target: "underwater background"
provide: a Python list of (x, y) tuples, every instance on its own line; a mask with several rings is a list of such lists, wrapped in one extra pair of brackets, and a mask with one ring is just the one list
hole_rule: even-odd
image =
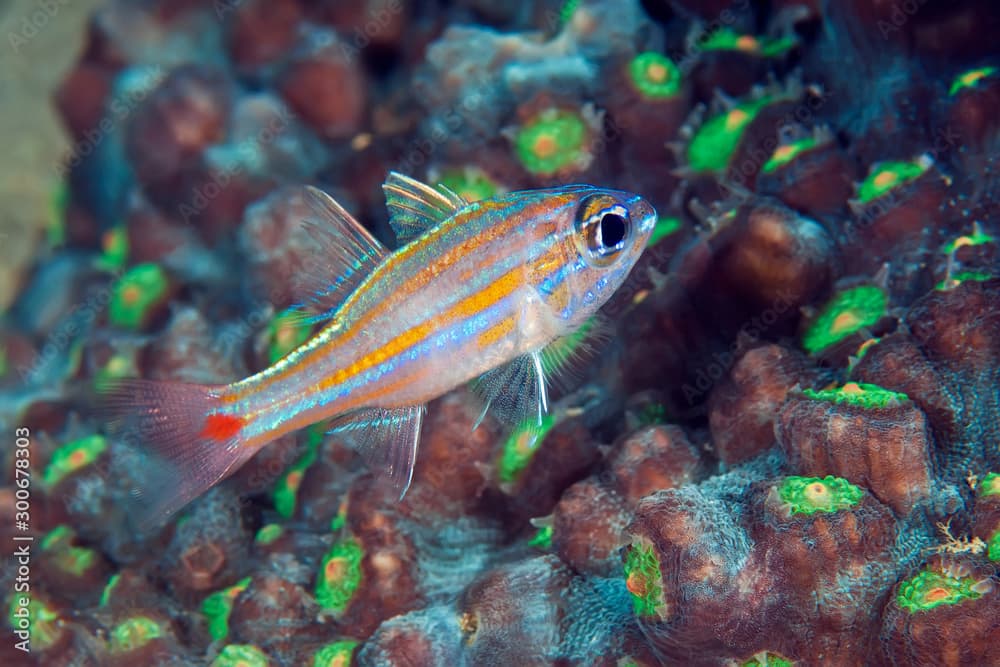
[[(1000, 21), (995, 1), (873, 0), (687, 0), (528, 2), (377, 0), (197, 0), (121, 2), (0, 1), (3, 163), (0, 169), (0, 528), (4, 666), (122, 665), (309, 666), (1000, 665)], [(385, 494), (354, 452), (320, 425), (278, 440), (159, 530), (133, 530), (125, 518), (143, 455), (111, 433), (93, 408), (96, 385), (123, 376), (224, 384), (260, 371), (306, 340), (311, 330), (291, 314), (293, 278), (311, 248), (293, 233), (302, 212), (295, 186), (317, 184), (393, 248), (380, 186), (391, 169), (450, 189), (473, 201), (511, 190), (584, 182), (642, 193), (661, 214), (649, 247), (604, 312), (612, 328), (579, 365), (577, 380), (557, 391), (538, 439), (479, 416), (462, 389), (430, 404), (412, 486), (402, 503)]]

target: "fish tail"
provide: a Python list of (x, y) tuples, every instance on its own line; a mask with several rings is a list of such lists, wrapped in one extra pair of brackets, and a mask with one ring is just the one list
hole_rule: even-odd
[(151, 527), (159, 524), (241, 465), (260, 448), (248, 445), (246, 438), (248, 420), (223, 403), (221, 397), (228, 388), (224, 385), (205, 385), (131, 379), (112, 381), (99, 388), (100, 411), (107, 420), (109, 432), (119, 436), (141, 454), (136, 470), (130, 470), (136, 485), (131, 491), (134, 502), (127, 509), (128, 518), (139, 527)]

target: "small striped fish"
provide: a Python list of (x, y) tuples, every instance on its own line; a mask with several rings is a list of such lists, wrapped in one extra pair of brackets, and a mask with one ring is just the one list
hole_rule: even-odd
[(657, 218), (651, 205), (635, 194), (581, 185), (509, 193), (471, 204), (446, 188), (437, 189), (393, 172), (384, 185), (391, 223), (402, 247), (391, 253), (329, 196), (311, 187), (302, 194), (314, 213), (302, 224), (323, 254), (324, 276), (305, 271), (301, 286), (326, 324), (314, 337), (270, 367), (241, 381), (223, 387), (126, 379), (105, 389), (105, 401), (118, 428), (136, 428), (156, 459), (159, 481), (144, 490), (143, 522), (162, 520), (240, 466), (264, 445), (284, 434), (325, 419), (336, 418), (336, 429), (354, 435), (367, 462), (388, 478), (402, 497), (411, 481), (425, 403), (471, 380), (485, 406), (512, 422), (547, 410), (545, 372), (565, 360), (564, 340), (588, 320), (621, 284), (646, 245)]

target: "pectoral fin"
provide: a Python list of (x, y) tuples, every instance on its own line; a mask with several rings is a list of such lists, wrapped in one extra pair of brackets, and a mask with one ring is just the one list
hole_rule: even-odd
[(541, 352), (534, 352), (517, 358), (505, 365), (497, 368), (482, 375), (471, 383), (470, 388), (482, 403), (482, 411), (474, 427), (478, 427), (488, 412), (492, 412), (504, 425), (511, 427), (519, 425), (531, 419), (540, 424), (548, 408), (546, 380)]
[(373, 472), (389, 481), (393, 489), (398, 492), (400, 501), (410, 485), (418, 449), (421, 428), (426, 406), (420, 405), (400, 408), (366, 408), (349, 414), (335, 422), (330, 433), (342, 436), (360, 453)]

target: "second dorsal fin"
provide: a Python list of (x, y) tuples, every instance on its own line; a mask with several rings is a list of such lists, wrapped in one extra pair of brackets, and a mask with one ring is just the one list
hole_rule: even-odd
[(317, 245), (315, 253), (309, 263), (300, 267), (295, 278), (295, 292), (300, 304), (322, 312), (312, 320), (324, 319), (332, 314), (348, 296), (389, 252), (379, 241), (328, 194), (312, 186), (305, 186), (302, 193), (302, 198), (310, 212), (301, 222), (303, 230)]
[(390, 223), (400, 245), (407, 243), (427, 230), (450, 217), (457, 211), (466, 206), (468, 202), (457, 194), (442, 186), (438, 189), (396, 172), (391, 172), (383, 186), (390, 217)]

